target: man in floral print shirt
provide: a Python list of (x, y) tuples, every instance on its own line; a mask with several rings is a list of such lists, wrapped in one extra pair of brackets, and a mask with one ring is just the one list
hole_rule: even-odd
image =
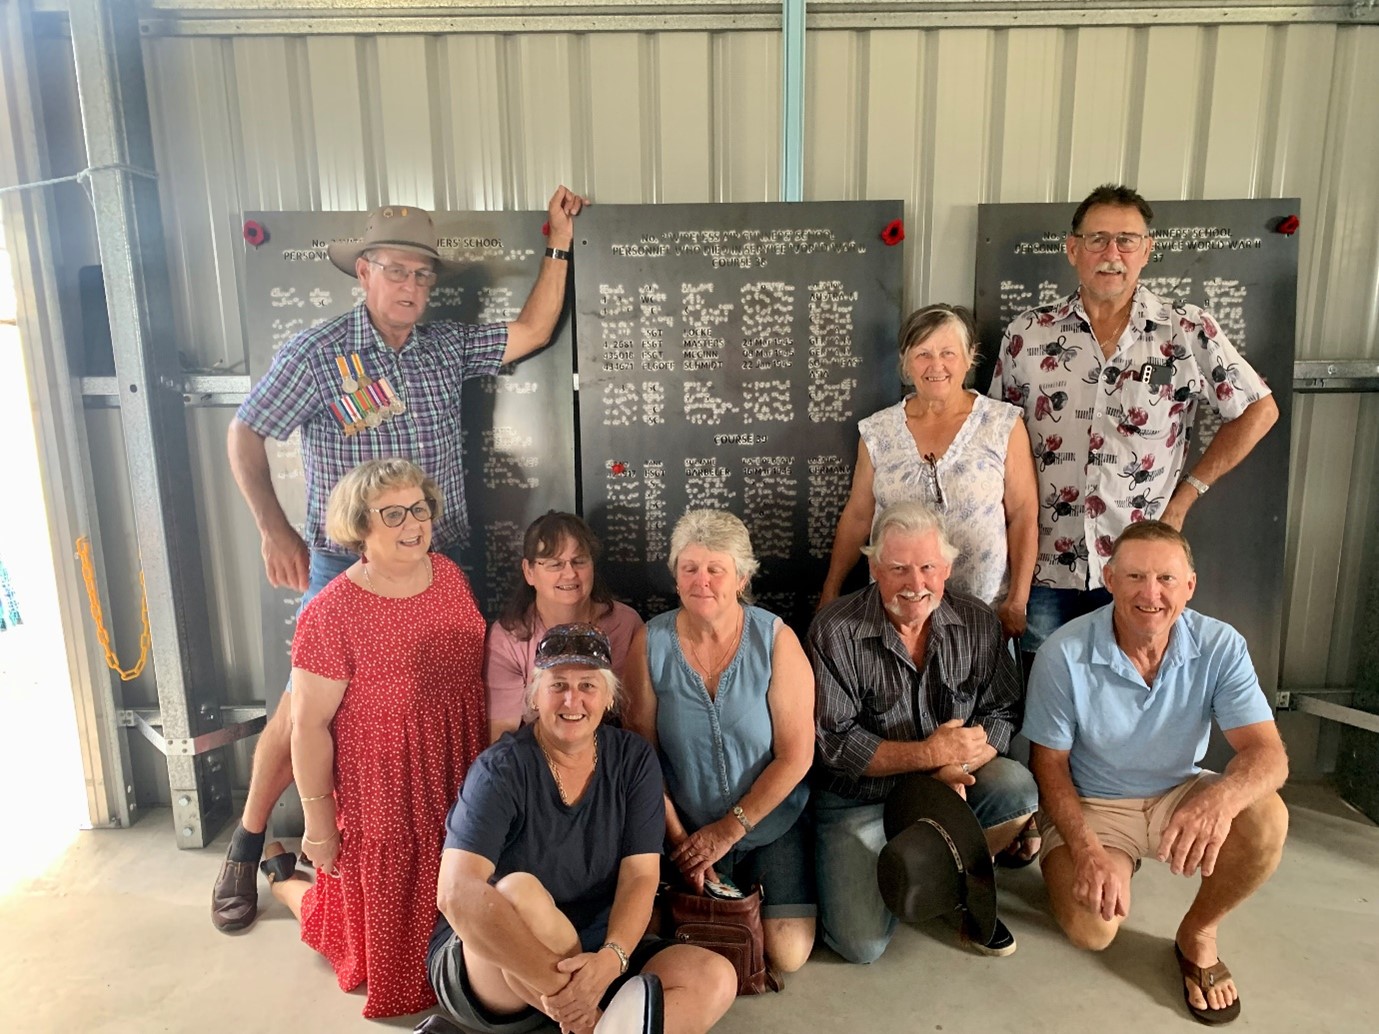
[[(1269, 389), (1228, 340), (1215, 320), (1198, 306), (1164, 301), (1138, 282), (1152, 250), (1152, 209), (1140, 195), (1126, 186), (1104, 185), (1093, 191), (1076, 210), (1065, 246), (1068, 262), (1078, 270), (1079, 287), (1061, 302), (1025, 311), (1010, 323), (1003, 337), (989, 394), (1023, 408), (1040, 480), (1039, 551), (1022, 649), (1031, 655), (1060, 625), (1109, 602), (1101, 572), (1119, 533), (1131, 523), (1154, 518), (1180, 529), (1192, 503), (1248, 455), (1277, 419), (1278, 411)], [(1222, 425), (1190, 473), (1184, 468), (1197, 404), (1204, 400), (1218, 413)]]

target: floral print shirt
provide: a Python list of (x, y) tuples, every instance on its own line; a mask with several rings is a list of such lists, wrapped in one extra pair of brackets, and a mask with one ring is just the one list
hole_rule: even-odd
[(1033, 584), (1056, 588), (1087, 589), (1102, 586), (1101, 572), (1116, 537), (1132, 522), (1159, 517), (1183, 475), (1198, 402), (1205, 400), (1221, 423), (1233, 420), (1271, 391), (1221, 331), (1216, 321), (1198, 306), (1166, 302), (1141, 284), (1135, 289), (1129, 321), (1108, 360), (1097, 343), (1077, 290), (1058, 303), (1025, 311), (1009, 324), (1003, 337), (989, 393), (1022, 408), (1034, 453), (1039, 489), (1039, 551)]

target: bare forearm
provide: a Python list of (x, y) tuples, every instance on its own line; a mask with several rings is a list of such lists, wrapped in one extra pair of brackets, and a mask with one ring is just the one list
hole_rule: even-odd
[(833, 593), (839, 592), (846, 577), (856, 564), (861, 555), (860, 549), (866, 542), (869, 532), (869, 518), (848, 507), (842, 513), (836, 530), (829, 567), (823, 588)]
[(1026, 508), (1012, 516), (1007, 528), (1010, 577), (1007, 599), (1022, 602), (1027, 602), (1033, 579), (1038, 550), (1037, 511)]
[(299, 720), (294, 713), (291, 746), (293, 776), (302, 800), (308, 835), (317, 839), (333, 830), (337, 820), (333, 774), (334, 742), (328, 725)]
[(1040, 758), (1037, 747), (1031, 754), (1031, 768), (1038, 785), (1040, 808), (1053, 822), (1074, 855), (1100, 844), (1084, 820), (1080, 801), (1065, 760), (1061, 763)]
[(873, 778), (903, 774), (918, 771), (930, 771), (941, 767), (946, 761), (938, 757), (935, 751), (927, 741), (898, 741), (884, 740), (878, 746), (873, 758), (862, 774)]
[(1222, 777), (1212, 789), (1219, 794), (1232, 815), (1237, 815), (1246, 808), (1281, 788), (1287, 779), (1288, 761), (1284, 748), (1280, 745), (1248, 749), (1237, 753), (1227, 765)]
[(620, 879), (609, 917), (606, 939), (615, 943), (629, 954), (646, 932), (658, 884), (658, 877), (655, 873), (626, 879)]
[(737, 802), (751, 823), (756, 824), (768, 816), (795, 788), (806, 777), (812, 757), (807, 755), (799, 759), (780, 756), (774, 758), (758, 776), (749, 789)]
[[(508, 326), (508, 343), (503, 356), (503, 363), (514, 362), (545, 346), (550, 340), (563, 309), (569, 262), (548, 257), (543, 260), (537, 280), (517, 319)], [(571, 242), (558, 243), (551, 239), (551, 247), (569, 249)]]
[(269, 534), (291, 526), (273, 489), (270, 467), (268, 463), (265, 439), (237, 418), (232, 420), (227, 437), (227, 448), (232, 474), (241, 493), (249, 507), (258, 528), (262, 534)]

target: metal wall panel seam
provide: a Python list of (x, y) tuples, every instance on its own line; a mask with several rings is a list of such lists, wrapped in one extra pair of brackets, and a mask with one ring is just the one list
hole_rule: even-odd
[(780, 143), (781, 159), (779, 195), (782, 201), (799, 201), (803, 199), (804, 169), (804, 98), (806, 67), (805, 24), (806, 0), (781, 0), (782, 17), (781, 136)]

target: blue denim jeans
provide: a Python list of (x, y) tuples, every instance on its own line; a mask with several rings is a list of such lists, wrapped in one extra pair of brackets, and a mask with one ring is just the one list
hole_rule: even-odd
[(1027, 626), (1019, 647), (1025, 653), (1034, 654), (1045, 640), (1066, 623), (1110, 603), (1113, 597), (1105, 588), (1098, 588), (1089, 590), (1059, 589), (1036, 585), (1031, 587), (1026, 614)]
[[(876, 878), (877, 859), (886, 842), (884, 827), (884, 802), (861, 802), (822, 790), (814, 795), (819, 918), (825, 942), (848, 962), (871, 963), (881, 956), (893, 936), (898, 922), (881, 897)], [(1037, 789), (1031, 772), (1016, 761), (998, 756), (973, 773), (977, 783), (967, 788), (967, 800), (983, 829), (989, 829), (1035, 811), (1038, 804)]]

